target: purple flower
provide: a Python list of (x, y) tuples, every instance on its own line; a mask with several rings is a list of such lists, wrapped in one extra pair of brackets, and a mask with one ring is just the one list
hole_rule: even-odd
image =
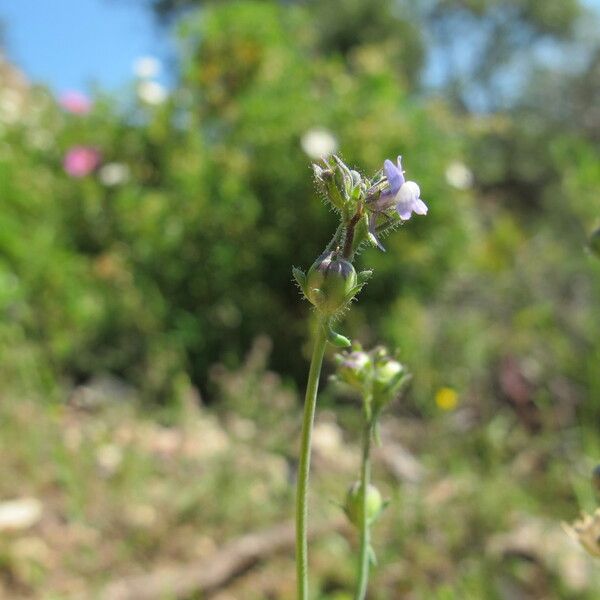
[(401, 162), (401, 156), (398, 156), (396, 165), (388, 159), (385, 160), (383, 169), (387, 179), (389, 187), (387, 193), (392, 196), (395, 196), (405, 182)]
[(420, 198), (420, 187), (414, 182), (405, 180), (401, 162), (401, 156), (398, 156), (396, 164), (389, 160), (385, 159), (383, 170), (388, 184), (382, 189), (371, 207), (372, 211), (369, 220), (369, 229), (379, 248), (385, 250), (376, 236), (376, 223), (378, 215), (393, 207), (403, 221), (410, 219), (413, 213), (424, 216), (429, 211), (426, 205)]
[(71, 176), (77, 178), (81, 178), (90, 174), (99, 166), (101, 158), (100, 153), (95, 148), (87, 146), (75, 146), (70, 148), (64, 158), (63, 163), (64, 170)]
[(397, 166), (391, 161), (386, 158), (383, 169), (387, 180), (388, 185), (380, 191), (379, 195), (376, 200), (374, 206), (375, 210), (381, 212), (391, 208), (394, 204), (395, 196), (399, 191), (405, 180), (401, 166), (401, 157), (399, 156), (397, 160)]
[(397, 212), (402, 220), (407, 220), (411, 218), (413, 212), (416, 214), (423, 215), (427, 214), (428, 209), (424, 202), (420, 199), (420, 187), (414, 182), (405, 180), (401, 163), (401, 156), (398, 156), (396, 166), (389, 160), (384, 161), (384, 170), (388, 183), (388, 187), (383, 190), (377, 204), (381, 203), (383, 197), (383, 206), (378, 210), (384, 210), (394, 204)]

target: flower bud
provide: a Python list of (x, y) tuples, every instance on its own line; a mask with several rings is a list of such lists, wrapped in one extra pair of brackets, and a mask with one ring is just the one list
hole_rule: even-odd
[(337, 374), (339, 380), (357, 389), (362, 390), (364, 384), (369, 374), (370, 368), (372, 365), (370, 355), (360, 350), (356, 350), (350, 353), (337, 355), (336, 359), (338, 363)]
[(331, 181), (334, 176), (334, 171), (330, 168), (324, 168), (317, 163), (313, 163), (312, 168), (313, 166), (313, 172), (317, 181), (321, 183), (325, 183)]
[(334, 164), (337, 166), (336, 172), (336, 176), (339, 188), (343, 190), (346, 200), (350, 196), (353, 185), (353, 179), (351, 171), (349, 167), (341, 160), (339, 156), (333, 155)]
[(336, 182), (337, 165), (334, 161), (331, 165), (328, 161), (324, 161), (320, 164), (314, 162), (312, 166), (316, 182), (321, 190), (324, 194), (327, 201), (329, 201), (334, 208), (339, 211), (343, 210), (346, 203), (343, 191), (343, 186), (339, 187), (338, 182)]
[(344, 307), (352, 297), (357, 285), (357, 274), (351, 263), (340, 257), (334, 252), (324, 252), (315, 262), (308, 271), (306, 278), (306, 295), (309, 301), (320, 311), (326, 315), (332, 315)]
[(391, 358), (386, 358), (384, 361), (376, 363), (375, 378), (377, 384), (382, 388), (387, 388), (392, 385), (397, 381), (399, 376), (403, 373), (404, 369), (403, 365)]
[(387, 405), (389, 402), (393, 401), (400, 391), (410, 378), (402, 364), (388, 354), (384, 348), (380, 348), (374, 351), (374, 365), (373, 394), (374, 410), (377, 412)]
[[(362, 485), (360, 481), (356, 481), (348, 488), (344, 510), (351, 523), (360, 528), (362, 518)], [(370, 483), (367, 487), (366, 502), (367, 523), (372, 524), (380, 514), (384, 506), (382, 497), (378, 489)]]

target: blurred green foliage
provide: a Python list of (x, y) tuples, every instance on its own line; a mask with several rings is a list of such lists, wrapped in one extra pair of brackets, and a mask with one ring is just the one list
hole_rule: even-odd
[[(332, 132), (346, 161), (371, 176), (388, 159), (402, 153), (408, 176), (418, 182), (431, 213), (414, 219), (383, 241), (388, 251), (364, 250), (357, 267), (376, 271), (339, 329), (368, 347), (381, 342), (396, 348), (413, 375), (411, 387), (382, 427), (386, 443), (406, 464), (377, 455), (377, 480), (392, 502), (375, 534), (379, 561), (371, 587), (375, 599), (409, 594), (430, 598), (596, 598), (597, 571), (559, 530), (558, 522), (597, 505), (588, 479), (600, 447), (596, 427), (600, 412), (600, 260), (586, 252), (590, 235), (600, 224), (600, 43), (589, 31), (593, 21), (576, 0), (481, 0), (282, 2), (157, 0), (164, 13), (187, 15), (179, 23), (179, 78), (164, 103), (144, 100), (139, 79), (117, 96), (97, 92), (89, 115), (68, 114), (41, 85), (16, 94), (0, 84), (0, 440), (4, 441), (0, 477), (0, 497), (33, 496), (42, 502), (41, 522), (34, 529), (3, 536), (0, 545), (0, 593), (96, 591), (111, 577), (211, 555), (222, 542), (288, 517), (297, 450), (299, 389), (304, 385), (310, 310), (292, 282), (291, 265), (307, 268), (329, 240), (336, 220), (315, 192), (303, 137), (314, 128)], [(316, 433), (313, 498), (316, 517), (332, 520), (357, 467), (357, 403), (323, 384)], [(323, 598), (346, 598), (353, 581), (353, 539), (335, 534), (313, 544), (314, 584)], [(231, 584), (236, 598), (293, 597), (291, 555), (276, 556)], [(67, 151), (84, 144), (101, 152), (101, 169), (75, 179), (62, 168)], [(434, 91), (425, 82), (432, 59), (444, 72)], [(199, 410), (193, 385), (217, 405), (214, 411)], [(537, 60), (535, 52), (546, 44), (566, 59)], [(516, 65), (526, 76), (510, 80), (510, 103), (500, 91)], [(117, 400), (136, 396), (126, 382), (147, 402), (141, 410)], [(104, 167), (120, 164), (123, 181), (105, 176)], [(70, 406), (37, 400), (71, 398)], [(166, 405), (166, 410), (145, 411), (150, 403)]]
[[(332, 234), (333, 220), (313, 190), (309, 158), (302, 152), (301, 138), (310, 128), (325, 127), (337, 136), (344, 159), (371, 174), (381, 167), (384, 158), (402, 153), (408, 176), (418, 182), (431, 213), (425, 219), (414, 219), (385, 242), (387, 254), (368, 249), (360, 258), (361, 267), (375, 267), (375, 275), (345, 322), (344, 330), (367, 344), (380, 340), (399, 347), (414, 376), (410, 407), (434, 412), (433, 394), (441, 386), (452, 386), (466, 402), (497, 397), (518, 404), (576, 406), (586, 399), (590, 417), (598, 413), (593, 401), (600, 391), (597, 360), (600, 355), (600, 267), (582, 251), (599, 211), (597, 189), (600, 182), (597, 141), (589, 130), (525, 100), (508, 111), (478, 114), (455, 110), (454, 98), (426, 96), (419, 90), (426, 42), (409, 20), (385, 12), (391, 5), (381, 1), (382, 10), (363, 15), (364, 3), (340, 3), (361, 35), (346, 37), (351, 27), (334, 27), (334, 3), (283, 4), (245, 1), (210, 4), (180, 22), (181, 78), (166, 103), (154, 107), (133, 98), (98, 97), (89, 116), (65, 115), (43, 89), (32, 90), (23, 119), (2, 125), (0, 151), (0, 375), (10, 386), (46, 395), (107, 370), (135, 384), (147, 399), (167, 403), (176, 400), (191, 383), (210, 393), (207, 369), (217, 361), (234, 368), (257, 334), (266, 333), (273, 341), (272, 368), (301, 382), (305, 366), (302, 354), (308, 310), (291, 281), (291, 265), (308, 267)], [(104, 161), (129, 165), (130, 181), (109, 187), (96, 175), (71, 179), (60, 166), (66, 150), (77, 143), (98, 147)], [(505, 3), (540, 34), (562, 36), (580, 12), (577, 3)], [(436, 4), (438, 18), (452, 9), (495, 18), (496, 3)], [(515, 389), (514, 379), (524, 382), (525, 396)]]

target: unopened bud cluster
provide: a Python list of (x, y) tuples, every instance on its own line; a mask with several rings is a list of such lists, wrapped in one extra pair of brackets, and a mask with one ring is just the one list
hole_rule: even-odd
[(342, 213), (348, 215), (357, 208), (358, 203), (365, 198), (370, 182), (362, 177), (360, 173), (349, 168), (338, 156), (334, 155), (328, 159), (324, 159), (322, 164), (313, 163), (313, 170), (317, 184), (333, 207)]
[(365, 411), (368, 416), (377, 417), (382, 409), (398, 396), (411, 377), (403, 365), (383, 347), (378, 347), (368, 352), (364, 351), (357, 345), (352, 351), (336, 355), (337, 369), (333, 380), (349, 386), (360, 393), (365, 403)]

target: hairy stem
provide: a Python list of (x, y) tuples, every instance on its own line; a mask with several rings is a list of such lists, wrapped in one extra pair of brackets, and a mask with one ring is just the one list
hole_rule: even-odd
[(363, 214), (362, 205), (360, 205), (356, 213), (349, 222), (346, 230), (346, 234), (344, 246), (343, 251), (343, 258), (350, 259), (352, 255), (355, 229)]
[(344, 228), (343, 223), (340, 223), (337, 228), (331, 240), (327, 246), (324, 252), (335, 250), (341, 238)]
[(371, 473), (370, 452), (372, 432), (372, 421), (367, 420), (364, 427), (363, 436), (363, 445), (361, 469), (360, 508), (360, 523), (359, 525), (360, 545), (358, 565), (358, 577), (355, 600), (364, 600), (367, 592), (370, 561), (370, 525), (368, 520), (367, 507), (367, 495)]
[(307, 541), (308, 491), (310, 464), (311, 441), (319, 380), (325, 349), (327, 337), (327, 332), (325, 320), (321, 318), (318, 324), (318, 329), (314, 345), (306, 390), (299, 462), (296, 495), (296, 561), (297, 583), (297, 600), (308, 600), (308, 546)]

